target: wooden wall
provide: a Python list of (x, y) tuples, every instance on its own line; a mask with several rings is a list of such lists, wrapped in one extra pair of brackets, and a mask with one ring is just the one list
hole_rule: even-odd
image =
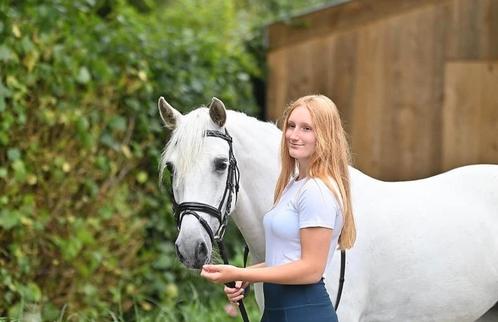
[(370, 175), (383, 180), (403, 180), (427, 177), (460, 165), (475, 163), (498, 163), (498, 0), (355, 0), (292, 19), (289, 23), (278, 22), (267, 27), (269, 47), (267, 57), (269, 72), (267, 95), (267, 120), (277, 120), (288, 103), (302, 95), (320, 93), (329, 96), (338, 106), (350, 138), (355, 166)]
[(442, 150), (442, 168), (449, 169), (466, 164), (481, 163), (498, 163), (498, 61), (494, 63), (470, 62), (450, 62), (446, 64), (445, 77), (445, 97), (443, 109), (443, 117)]

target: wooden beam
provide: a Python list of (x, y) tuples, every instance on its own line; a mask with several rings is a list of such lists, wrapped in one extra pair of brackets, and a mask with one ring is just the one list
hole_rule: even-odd
[(277, 22), (269, 25), (267, 29), (268, 47), (269, 52), (281, 47), (329, 34), (333, 32), (348, 30), (394, 15), (398, 15), (402, 12), (415, 9), (429, 5), (440, 5), (450, 0), (355, 0), (329, 7), (300, 16), (295, 17), (286, 22)]

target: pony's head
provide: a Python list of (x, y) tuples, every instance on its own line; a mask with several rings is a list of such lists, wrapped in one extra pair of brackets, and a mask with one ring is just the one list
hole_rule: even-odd
[(171, 172), (175, 212), (179, 233), (175, 244), (177, 254), (181, 262), (190, 268), (200, 268), (211, 259), (214, 241), (222, 237), (228, 214), (234, 206), (238, 184), (238, 170), (231, 146), (231, 138), (226, 131), (225, 126), (227, 113), (224, 104), (220, 99), (214, 98), (208, 107), (200, 107), (185, 115), (181, 114), (161, 97), (158, 103), (159, 112), (165, 126), (173, 131), (162, 155), (160, 166), (161, 179), (166, 168)]

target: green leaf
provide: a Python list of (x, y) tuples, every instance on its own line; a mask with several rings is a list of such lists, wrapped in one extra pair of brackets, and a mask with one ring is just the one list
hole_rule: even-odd
[(18, 226), (20, 223), (20, 217), (18, 212), (16, 211), (9, 211), (5, 209), (1, 210), (0, 211), (0, 227), (2, 227), (7, 230), (11, 229), (14, 227)]
[(0, 45), (0, 61), (5, 62), (7, 62), (13, 60), (17, 60), (17, 56), (16, 55), (10, 48), (5, 45)]
[(109, 219), (113, 216), (114, 212), (114, 208), (109, 205), (105, 205), (99, 209), (98, 213), (101, 218), (105, 219)]
[(79, 83), (84, 84), (88, 83), (91, 79), (91, 77), (90, 73), (86, 67), (81, 67), (79, 70), (79, 72), (77, 78), (76, 78)]
[(79, 117), (75, 122), (76, 128), (78, 132), (83, 132), (87, 131), (89, 127), (89, 123), (87, 119), (88, 118), (83, 117)]
[(10, 97), (12, 93), (12, 91), (6, 87), (4, 85), (1, 79), (0, 80), (0, 97)]
[(92, 233), (87, 228), (85, 225), (80, 225), (76, 230), (76, 238), (80, 240), (83, 244), (92, 244), (95, 240)]
[(7, 145), (9, 142), (9, 138), (7, 134), (7, 133), (0, 131), (0, 144), (5, 145)]
[(0, 205), (7, 205), (9, 201), (9, 200), (8, 196), (1, 196), (0, 199)]
[(10, 161), (15, 161), (20, 159), (21, 155), (19, 149), (15, 148), (9, 148), (7, 152), (7, 156)]
[(121, 116), (115, 116), (111, 118), (109, 125), (111, 129), (119, 131), (123, 131), (127, 128), (126, 127), (127, 122), (125, 118)]
[(81, 241), (74, 237), (70, 237), (70, 239), (66, 239), (56, 238), (54, 239), (60, 250), (62, 254), (64, 259), (67, 261), (73, 260), (79, 253), (82, 249), (83, 245)]
[(87, 283), (82, 288), (83, 293), (88, 296), (93, 296), (97, 294), (98, 292), (98, 290), (94, 285)]
[(148, 176), (146, 172), (144, 171), (140, 171), (136, 176), (137, 183), (138, 182), (142, 184), (146, 182), (148, 178)]
[(21, 160), (15, 160), (12, 164), (12, 168), (14, 169), (15, 179), (19, 182), (24, 182), (26, 178), (27, 174), (27, 172), (23, 161)]
[(24, 301), (28, 303), (33, 303), (41, 301), (42, 293), (38, 285), (32, 282), (27, 283), (29, 284), (19, 286), (19, 292)]
[(33, 43), (28, 36), (24, 36), (21, 41), (21, 46), (24, 53), (28, 53), (34, 50), (35, 48)]
[(116, 141), (113, 136), (108, 133), (103, 133), (100, 139), (100, 142), (104, 145), (114, 149), (118, 149), (119, 144)]
[(30, 74), (37, 63), (39, 58), (39, 54), (36, 50), (32, 50), (34, 51), (31, 51), (24, 57), (23, 62), (24, 65)]

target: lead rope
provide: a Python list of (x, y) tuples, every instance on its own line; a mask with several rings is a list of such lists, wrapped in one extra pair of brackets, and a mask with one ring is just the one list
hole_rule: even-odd
[(345, 250), (341, 250), (341, 263), (340, 274), (339, 283), (338, 292), (335, 305), (335, 311), (337, 311), (340, 301), (342, 293), (344, 281), (345, 281), (344, 275), (345, 276), (346, 253), (346, 251)]
[[(218, 247), (224, 263), (226, 265), (230, 264), (229, 263), (228, 258), (225, 251), (224, 244), (222, 240), (217, 240)], [(242, 299), (238, 301), (240, 313), (244, 322), (249, 322), (249, 319)], [(228, 287), (233, 288), (235, 287), (235, 281), (232, 281), (224, 284)]]

